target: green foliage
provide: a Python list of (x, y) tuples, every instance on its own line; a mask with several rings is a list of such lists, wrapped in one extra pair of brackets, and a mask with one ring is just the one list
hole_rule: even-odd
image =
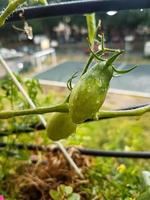
[[(90, 180), (87, 188), (83, 186), (79, 189), (87, 193), (87, 199), (98, 198), (96, 199), (123, 200), (137, 200), (142, 197), (148, 200), (149, 189), (143, 184), (142, 175), (142, 170), (150, 170), (150, 161), (148, 160), (118, 158), (93, 158), (93, 166), (89, 169), (89, 173), (87, 176)], [(67, 145), (79, 145), (85, 148), (88, 148), (104, 150), (125, 151), (147, 151), (150, 145), (149, 134), (150, 126), (148, 123), (150, 119), (150, 115), (147, 113), (146, 117), (136, 118), (111, 119), (98, 122), (92, 122), (81, 125), (77, 128), (77, 133), (70, 137), (67, 141)]]
[(37, 104), (39, 102), (36, 101), (38, 93), (42, 91), (42, 89), (40, 85), (38, 80), (36, 79), (30, 79), (25, 81), (25, 85), (27, 89), (27, 91), (29, 95), (33, 102)]
[[(77, 130), (77, 134), (71, 137), (69, 141), (75, 145), (81, 142), (82, 145), (86, 147), (99, 149), (116, 150), (120, 151), (125, 150), (142, 151), (147, 150), (147, 149), (150, 144), (148, 132), (149, 128), (148, 122), (150, 118), (150, 114), (148, 114), (144, 116), (146, 117), (142, 117), (137, 120), (137, 118), (135, 117), (131, 119), (132, 118), (127, 118), (121, 119), (123, 118), (105, 120), (97, 122), (93, 122), (80, 125)], [(141, 139), (144, 138), (146, 139)]]
[[(11, 105), (11, 108), (16, 109), (14, 108), (18, 108), (22, 109), (28, 107), (28, 105), (20, 93), (18, 89), (14, 84), (12, 80), (9, 76), (7, 76), (0, 81), (1, 95), (1, 99), (5, 100), (6, 101), (10, 100), (9, 101)], [(41, 88), (39, 83), (38, 80), (34, 79), (29, 79), (25, 81), (22, 81), (21, 79), (17, 74), (16, 77), (21, 84), (23, 84), (23, 85), (27, 91), (27, 92), (34, 103), (38, 103), (37, 98), (38, 93), (41, 92)], [(9, 105), (8, 103), (7, 107)]]
[(150, 188), (148, 188), (147, 191), (143, 192), (138, 199), (139, 200), (148, 200), (150, 197)]
[(67, 186), (62, 184), (63, 185), (58, 186), (57, 190), (55, 190), (51, 189), (49, 193), (53, 200), (59, 200), (57, 199), (64, 200), (80, 200), (80, 195), (76, 193), (73, 192), (73, 188), (71, 186)]
[(46, 5), (47, 4), (47, 0), (38, 0), (38, 4), (39, 3), (43, 5)]
[[(29, 106), (20, 93), (18, 89), (14, 84), (9, 76), (6, 76), (5, 78), (0, 81), (0, 90), (1, 108), (4, 110), (10, 109), (13, 110), (18, 109), (16, 110), (22, 109), (29, 108)], [(10, 132), (16, 130), (26, 128), (31, 124), (37, 123), (38, 119), (38, 117), (36, 116), (31, 116), (30, 118), (25, 116), (26, 117), (14, 118), (10, 119), (2, 123), (2, 120), (0, 123), (2, 127), (1, 128), (6, 126), (7, 125)], [(24, 87), (34, 103), (38, 105), (38, 94), (41, 92), (41, 88), (38, 81), (32, 79), (24, 81), (25, 80), (21, 80), (19, 76), (16, 76), (19, 81)]]

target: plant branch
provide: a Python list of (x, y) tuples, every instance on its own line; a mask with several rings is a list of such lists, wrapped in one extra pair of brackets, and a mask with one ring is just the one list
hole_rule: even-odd
[(8, 17), (21, 5), (27, 1), (25, 0), (16, 0), (12, 1), (8, 4), (6, 8), (2, 13), (0, 16), (0, 27), (3, 26)]
[(88, 14), (86, 15), (86, 19), (88, 31), (88, 36), (90, 44), (91, 45), (93, 46), (94, 44), (94, 40), (96, 32), (97, 32), (96, 23), (95, 13), (91, 13), (93, 14)]
[[(142, 106), (144, 107), (128, 110), (112, 111), (107, 111), (103, 110), (99, 111), (96, 115), (96, 120), (106, 119), (111, 118), (124, 117), (129, 116), (127, 117), (134, 116), (140, 116), (146, 113), (146, 112), (150, 112), (150, 105), (146, 105), (148, 106)], [(91, 121), (95, 121), (95, 119), (91, 119), (93, 120), (89, 120)]]
[[(63, 103), (55, 106), (47, 107), (43, 107), (34, 109), (30, 109), (14, 111), (4, 111), (0, 112), (0, 119), (6, 119), (18, 116), (28, 115), (33, 114), (41, 114), (55, 112), (65, 112), (65, 113), (69, 112), (68, 104), (67, 103)], [(139, 108), (127, 110), (107, 111), (103, 110), (99, 111), (93, 119), (87, 120), (90, 121), (95, 121), (103, 119), (114, 118), (118, 117), (135, 116), (140, 116), (147, 112), (150, 112), (150, 105), (146, 105)]]
[(18, 116), (20, 116), (34, 114), (41, 114), (55, 112), (68, 112), (68, 105), (63, 103), (64, 104), (60, 104), (56, 106), (48, 107), (44, 107), (32, 109), (28, 109), (15, 111), (4, 111), (0, 112), (0, 119), (6, 119)]

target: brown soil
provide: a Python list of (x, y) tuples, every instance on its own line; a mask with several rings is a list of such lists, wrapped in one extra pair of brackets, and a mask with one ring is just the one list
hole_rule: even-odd
[[(68, 185), (73, 187), (74, 191), (80, 193), (80, 186), (84, 185), (89, 183), (89, 182), (86, 178), (84, 179), (79, 178), (75, 171), (71, 168), (69, 164), (66, 160), (61, 152), (57, 149), (50, 152), (44, 155), (42, 159), (42, 162), (38, 163), (26, 164), (21, 165), (16, 171), (15, 175), (12, 176), (14, 177), (8, 177), (9, 181), (8, 181), (6, 180), (5, 184), (5, 188), (7, 188), (11, 187), (8, 191), (10, 195), (15, 193), (14, 192), (16, 191), (18, 200), (51, 200), (49, 193), (50, 189), (55, 189), (61, 184), (63, 184)], [(74, 160), (77, 165), (81, 170), (84, 176), (91, 164), (91, 160), (89, 157), (81, 155), (80, 154), (75, 148), (71, 148), (70, 150), (69, 148), (69, 153)], [(87, 199), (86, 194), (82, 194), (82, 191), (81, 193), (81, 199)], [(14, 188), (12, 188), (12, 184), (14, 185)], [(13, 181), (11, 183), (10, 180), (11, 180)], [(6, 186), (7, 183), (7, 187)]]

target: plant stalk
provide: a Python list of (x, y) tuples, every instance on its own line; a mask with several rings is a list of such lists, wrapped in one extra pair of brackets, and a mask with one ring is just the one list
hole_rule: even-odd
[(15, 1), (11, 1), (10, 4), (9, 2), (7, 6), (0, 16), (0, 27), (4, 25), (5, 23), (5, 22), (10, 15), (21, 5), (27, 1), (25, 0), (13, 0)]
[(49, 107), (43, 107), (31, 109), (20, 110), (12, 111), (14, 110), (8, 111), (4, 111), (0, 112), (0, 119), (6, 119), (18, 116), (21, 116), (33, 114), (41, 114), (55, 112), (68, 112), (68, 105), (66, 104), (60, 104), (55, 106)]
[[(63, 103), (55, 106), (47, 107), (42, 107), (34, 109), (29, 109), (14, 111), (1, 111), (0, 114), (0, 119), (6, 119), (18, 116), (28, 115), (35, 114), (41, 114), (55, 112), (61, 112), (65, 113), (69, 112), (68, 104), (67, 103)], [(120, 117), (124, 117), (129, 116), (127, 117), (134, 116), (140, 116), (146, 113), (146, 112), (150, 112), (150, 105), (147, 105), (139, 108), (128, 110), (113, 111), (100, 110), (97, 114), (96, 112), (96, 116), (89, 120), (87, 121), (95, 121), (103, 119), (113, 118)]]
[(150, 105), (146, 105), (148, 106), (142, 106), (144, 107), (129, 110), (115, 111), (107, 111), (103, 110), (99, 111), (96, 115), (96, 119), (98, 120), (111, 118), (124, 117), (140, 116), (148, 112), (150, 112)]

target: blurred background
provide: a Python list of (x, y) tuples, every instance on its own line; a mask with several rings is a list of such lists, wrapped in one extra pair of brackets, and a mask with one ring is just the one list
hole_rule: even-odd
[[(86, 19), (84, 15), (73, 15), (71, 16), (55, 17), (32, 20), (28, 20), (23, 17), (21, 22), (6, 23), (0, 30), (0, 54), (14, 73), (29, 95), (37, 107), (50, 106), (63, 102), (69, 92), (66, 86), (66, 83), (73, 73), (78, 72), (78, 76), (86, 63), (90, 52), (87, 39), (87, 30)], [(121, 69), (127, 69), (133, 66), (137, 65), (138, 67), (129, 73), (113, 78), (110, 84), (110, 88), (103, 106), (106, 109), (111, 109), (122, 108), (140, 104), (150, 103), (150, 9), (139, 9), (138, 10), (118, 11), (112, 11), (96, 13), (96, 19), (102, 21), (101, 31), (105, 33), (105, 45), (111, 48), (124, 49), (125, 53), (116, 61), (115, 66)], [(35, 157), (40, 164), (47, 157), (51, 163), (50, 157), (41, 156), (41, 153), (34, 152), (22, 151), (15, 149), (9, 143), (33, 144), (46, 146), (53, 143), (47, 136), (45, 129), (42, 128), (37, 115), (31, 115), (29, 116), (15, 117), (5, 120), (0, 120), (0, 142), (8, 143), (7, 149), (0, 147), (0, 194), (4, 194), (10, 198), (7, 199), (16, 199), (17, 192), (29, 194), (32, 200), (40, 198), (43, 193), (41, 189), (41, 181), (39, 185), (38, 197), (33, 198), (32, 191), (32, 177), (35, 184), (35, 172), (30, 174), (31, 180), (31, 186), (26, 182), (22, 182), (21, 174), (26, 176), (25, 171), (27, 163), (32, 163)], [(148, 183), (149, 184), (150, 161), (142, 159), (104, 158), (92, 158), (92, 166), (89, 171), (90, 182), (85, 182), (81, 189), (82, 195), (89, 194), (84, 199), (110, 199), (139, 200), (143, 199), (148, 200), (149, 198), (137, 198), (146, 191), (145, 185), (143, 183), (143, 173), (146, 169)], [(143, 116), (119, 118), (81, 124), (77, 127), (77, 131), (67, 139), (61, 142), (67, 146), (76, 146), (100, 150), (127, 151), (149, 151), (150, 143), (149, 135), (150, 129), (150, 115), (148, 113)], [(5, 77), (6, 72), (0, 64), (0, 110), (20, 110), (29, 108), (28, 104), (14, 85), (13, 82), (9, 76)], [(1, 11), (5, 7), (8, 1), (0, 0), (0, 7)], [(47, 122), (50, 118), (50, 113), (43, 115)], [(21, 177), (21, 184), (15, 184), (17, 177)], [(49, 1), (49, 3), (59, 3), (64, 2), (61, 0)], [(45, 184), (43, 191), (49, 195), (49, 188), (45, 191)], [(54, 165), (54, 170), (59, 171)], [(24, 189), (18, 185), (24, 185)], [(10, 159), (9, 155), (14, 155)], [(33, 192), (37, 191), (37, 187)]]
[[(86, 20), (84, 15), (75, 15), (71, 16), (64, 16), (32, 20), (27, 20), (24, 18), (19, 22), (7, 23), (4, 27), (0, 29), (0, 52), (11, 68), (16, 73), (20, 73), (24, 76), (35, 77), (40, 80), (47, 81), (47, 84), (53, 85), (56, 84), (65, 86), (65, 83), (74, 72), (80, 72), (87, 60), (89, 52), (87, 37), (87, 33)], [(120, 68), (127, 68), (137, 64), (138, 68), (123, 77), (114, 78), (111, 83), (111, 88), (114, 89), (128, 91), (137, 92), (149, 98), (150, 86), (149, 78), (150, 70), (149, 64), (150, 56), (150, 14), (149, 9), (137, 9), (139, 10), (116, 11), (112, 11), (96, 13), (97, 23), (99, 19), (102, 21), (102, 26), (101, 31), (105, 33), (105, 45), (110, 48), (125, 49), (125, 54), (117, 61), (116, 65)], [(6, 1), (2, 0), (0, 3), (1, 10), (6, 5)], [(5, 76), (5, 71), (0, 67), (0, 77)], [(48, 3), (57, 3), (64, 2), (60, 0), (50, 1)]]

